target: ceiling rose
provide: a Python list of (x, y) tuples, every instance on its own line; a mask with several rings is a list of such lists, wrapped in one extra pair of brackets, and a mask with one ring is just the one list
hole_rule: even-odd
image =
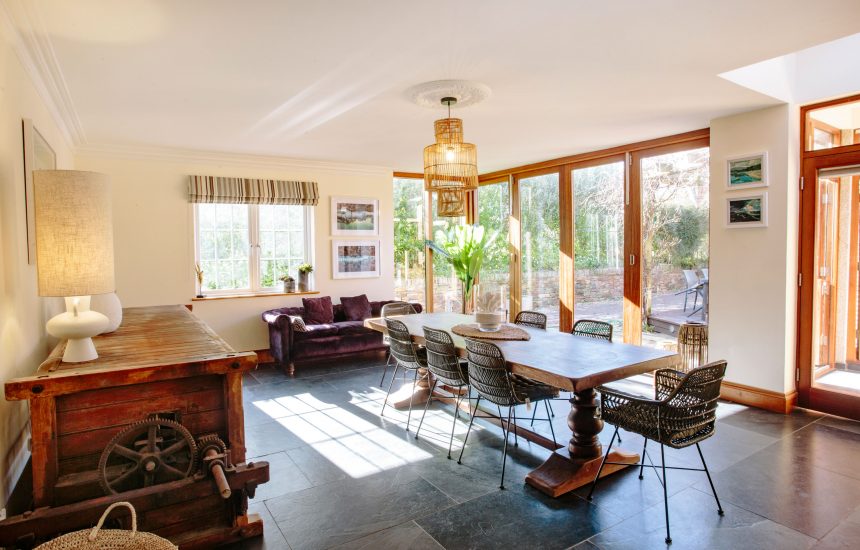
[(406, 90), (405, 95), (411, 102), (426, 108), (438, 109), (443, 98), (452, 97), (456, 99), (456, 108), (466, 107), (483, 101), (491, 96), (491, 90), (487, 85), (477, 82), (462, 80), (437, 80), (416, 85)]

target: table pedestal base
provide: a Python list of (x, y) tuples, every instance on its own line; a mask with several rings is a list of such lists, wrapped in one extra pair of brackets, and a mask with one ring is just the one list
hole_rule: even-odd
[[(554, 498), (558, 497), (580, 487), (592, 483), (601, 463), (602, 457), (587, 459), (572, 459), (555, 451), (541, 466), (526, 475), (526, 483)], [(638, 463), (640, 458), (638, 454), (617, 449), (610, 452), (607, 462), (624, 462), (633, 465)], [(601, 474), (601, 478), (627, 467), (624, 465), (606, 464)]]

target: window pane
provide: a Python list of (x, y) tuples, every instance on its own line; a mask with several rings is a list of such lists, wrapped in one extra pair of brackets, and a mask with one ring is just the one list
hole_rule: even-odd
[(204, 274), (203, 288), (212, 290), (243, 289), (250, 288), (247, 259), (249, 250), (248, 233), (248, 205), (199, 204), (197, 210), (199, 245), (199, 256)]
[(623, 284), (624, 272), (623, 253), (624, 193), (624, 163), (624, 161), (572, 170), (574, 201), (574, 222), (575, 294), (574, 313), (575, 319), (595, 319), (612, 323), (620, 338), (623, 327)]
[(305, 254), (305, 246), (304, 223), (305, 207), (296, 205), (259, 205), (261, 258), (260, 275), (260, 288), (275, 288), (281, 285), (279, 278), (287, 274), (297, 278), (296, 266), (304, 262)]
[(481, 287), (499, 288), (504, 301), (501, 308), (509, 312), (509, 293), (504, 290), (509, 289), (510, 267), (509, 240), (510, 191), (508, 182), (481, 186), (477, 194), (479, 222), (490, 235), (496, 234), (496, 238), (486, 252), (480, 276)]
[(521, 210), (522, 275), (522, 310), (538, 311), (547, 314), (549, 327), (557, 327), (559, 323), (559, 258), (560, 236), (559, 203), (559, 178), (557, 173), (519, 179), (520, 206)]
[[(433, 271), (434, 311), (439, 312), (445, 311), (450, 312), (462, 312), (462, 284), (456, 276), (453, 266), (438, 254), (433, 254)], [(438, 217), (437, 212), (438, 201), (437, 203), (436, 193), (432, 193), (432, 214), (433, 218), (432, 233), (435, 241), (439, 241), (438, 235), (440, 231), (447, 235), (449, 230), (456, 226), (465, 224), (465, 217), (450, 218), (446, 217)]]
[(642, 344), (670, 349), (675, 345), (678, 326), (687, 322), (707, 322), (709, 228), (709, 149), (708, 147), (643, 158), (641, 162), (642, 214)]
[(806, 128), (806, 150), (818, 150), (850, 145), (860, 143), (860, 100), (812, 110), (807, 113)]
[(425, 268), (424, 217), (425, 208), (424, 199), (423, 180), (417, 179), (395, 178), (393, 183), (394, 187), (394, 232), (395, 250), (394, 255), (395, 299), (425, 304)]

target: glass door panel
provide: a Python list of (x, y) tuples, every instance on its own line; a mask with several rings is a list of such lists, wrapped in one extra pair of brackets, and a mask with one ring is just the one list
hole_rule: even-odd
[(490, 247), (485, 254), (480, 283), (485, 288), (498, 289), (499, 294), (502, 298), (501, 308), (508, 313), (510, 297), (507, 291), (510, 284), (510, 260), (509, 243), (510, 189), (509, 182), (504, 182), (481, 186), (477, 191), (478, 221), (490, 235), (495, 234), (495, 238)]
[(559, 173), (543, 175), (519, 179), (518, 183), (520, 207), (521, 235), (521, 309), (542, 312), (548, 316), (548, 327), (559, 327), (559, 254), (560, 240)]
[[(456, 275), (452, 265), (437, 254), (433, 254), (433, 312), (462, 312), (462, 285)], [(432, 203), (432, 236), (435, 241), (439, 241), (438, 232), (445, 234), (452, 228), (466, 223), (465, 217), (439, 217), (437, 213), (438, 203), (436, 193), (430, 193), (430, 199)]]
[(679, 325), (692, 322), (707, 323), (709, 278), (708, 270), (709, 248), (709, 147), (703, 147), (641, 158), (640, 166), (641, 216), (642, 345), (674, 350)]
[(624, 188), (625, 182), (623, 161), (572, 170), (574, 214), (574, 276), (575, 286), (574, 319), (595, 319), (613, 323), (619, 342), (622, 333), (624, 290)]
[(402, 178), (394, 178), (394, 260), (395, 298), (399, 300), (425, 304), (425, 251), (424, 224), (425, 202), (424, 183), (422, 179)]
[(821, 390), (860, 395), (860, 367), (857, 363), (857, 248), (858, 238), (858, 186), (860, 167), (819, 172), (817, 180), (817, 193), (815, 239), (815, 278), (813, 290), (812, 386)]

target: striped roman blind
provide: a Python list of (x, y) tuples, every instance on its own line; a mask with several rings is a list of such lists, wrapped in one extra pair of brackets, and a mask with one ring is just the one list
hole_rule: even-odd
[(259, 204), (300, 205), (318, 205), (318, 191), (316, 182), (287, 181), (278, 180), (207, 176), (191, 175), (189, 181), (189, 200), (193, 203)]

